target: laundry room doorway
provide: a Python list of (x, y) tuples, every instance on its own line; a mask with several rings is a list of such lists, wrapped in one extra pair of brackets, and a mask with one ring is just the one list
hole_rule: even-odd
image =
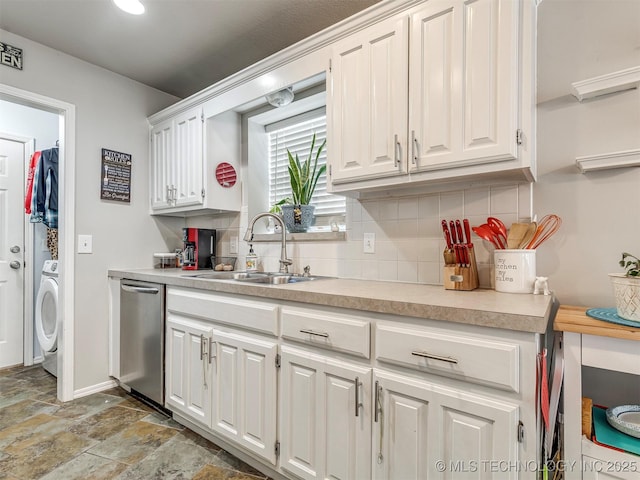
[[(6, 85), (0, 83), (0, 101), (8, 102), (52, 113), (57, 116), (59, 149), (58, 200), (59, 222), (58, 226), (59, 278), (59, 287), (57, 313), (62, 325), (58, 333), (57, 368), (57, 396), (62, 402), (74, 399), (74, 370), (73, 366), (74, 350), (74, 285), (75, 269), (74, 248), (75, 226), (75, 194), (74, 190), (75, 176), (75, 106), (69, 103)], [(28, 328), (33, 317), (32, 313), (23, 313), (23, 324)], [(19, 184), (23, 201), (25, 178), (23, 176)], [(25, 215), (24, 208), (19, 208), (18, 212), (23, 216), (23, 222)], [(32, 245), (34, 240), (25, 237), (23, 244), (31, 242)], [(33, 230), (27, 227), (26, 236), (28, 237)], [(33, 277), (28, 281), (33, 286)], [(32, 275), (34, 266), (30, 266)], [(31, 316), (25, 321), (25, 315)]]

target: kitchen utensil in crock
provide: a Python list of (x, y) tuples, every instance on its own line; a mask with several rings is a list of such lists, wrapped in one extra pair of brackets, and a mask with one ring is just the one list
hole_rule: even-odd
[(532, 239), (526, 247), (528, 249), (535, 249), (550, 237), (557, 232), (561, 225), (562, 221), (560, 217), (554, 214), (550, 214), (544, 216), (538, 223), (536, 231)]
[(497, 249), (503, 249), (506, 247), (501, 242), (500, 238), (494, 232), (486, 223), (481, 225), (472, 227), (472, 230), (481, 238), (489, 242)]
[(532, 239), (537, 229), (537, 222), (533, 221), (528, 224), (527, 232), (525, 234), (518, 247), (515, 248), (521, 249), (525, 249)]
[(488, 217), (486, 225), (489, 227), (500, 241), (500, 244), (504, 245), (503, 248), (506, 248), (507, 242), (507, 231), (506, 227), (503, 222), (498, 219), (494, 217)]
[(529, 223), (513, 223), (510, 228), (508, 232), (507, 239), (507, 248), (512, 249), (518, 249), (527, 233), (529, 230)]

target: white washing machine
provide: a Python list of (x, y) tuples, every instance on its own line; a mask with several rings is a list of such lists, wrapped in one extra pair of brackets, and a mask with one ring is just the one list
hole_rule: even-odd
[(46, 260), (43, 267), (41, 281), (36, 300), (35, 323), (35, 329), (37, 337), (43, 353), (43, 368), (53, 375), (57, 377), (57, 339), (61, 324), (58, 313), (58, 260)]

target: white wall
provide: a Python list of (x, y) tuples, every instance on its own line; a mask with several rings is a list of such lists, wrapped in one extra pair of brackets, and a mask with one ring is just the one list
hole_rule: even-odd
[(538, 152), (539, 180), (534, 186), (534, 204), (538, 213), (556, 212), (564, 219), (561, 233), (552, 239), (539, 250), (538, 269), (549, 273), (551, 284), (561, 303), (599, 307), (614, 306), (613, 293), (606, 274), (623, 271), (617, 264), (623, 250), (640, 256), (640, 168), (636, 167), (581, 174), (575, 166), (575, 157), (640, 148), (640, 89), (632, 90), (589, 100), (581, 103), (570, 95), (570, 83), (640, 65), (640, 1), (610, 0), (586, 1), (544, 0), (539, 8), (538, 51)]
[[(107, 269), (118, 267), (152, 267), (152, 252), (164, 251), (177, 245), (179, 226), (175, 227), (176, 220), (160, 220), (148, 216), (148, 161), (149, 149), (147, 116), (175, 102), (176, 98), (8, 32), (0, 30), (0, 40), (24, 49), (24, 69), (20, 71), (2, 66), (0, 72), (1, 83), (73, 104), (76, 108), (76, 153), (75, 216), (76, 234), (93, 234), (93, 255), (76, 255), (75, 288), (74, 389), (79, 390), (108, 380), (108, 320)], [(100, 153), (102, 147), (133, 154), (131, 204), (100, 201)]]

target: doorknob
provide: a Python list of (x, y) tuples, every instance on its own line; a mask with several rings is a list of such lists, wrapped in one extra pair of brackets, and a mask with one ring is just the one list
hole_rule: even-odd
[(20, 250), (20, 246), (16, 245), (10, 248), (10, 252), (13, 253), (19, 253), (21, 249)]
[(9, 264), (12, 269), (19, 269), (21, 265), (19, 261), (11, 261), (10, 264)]

